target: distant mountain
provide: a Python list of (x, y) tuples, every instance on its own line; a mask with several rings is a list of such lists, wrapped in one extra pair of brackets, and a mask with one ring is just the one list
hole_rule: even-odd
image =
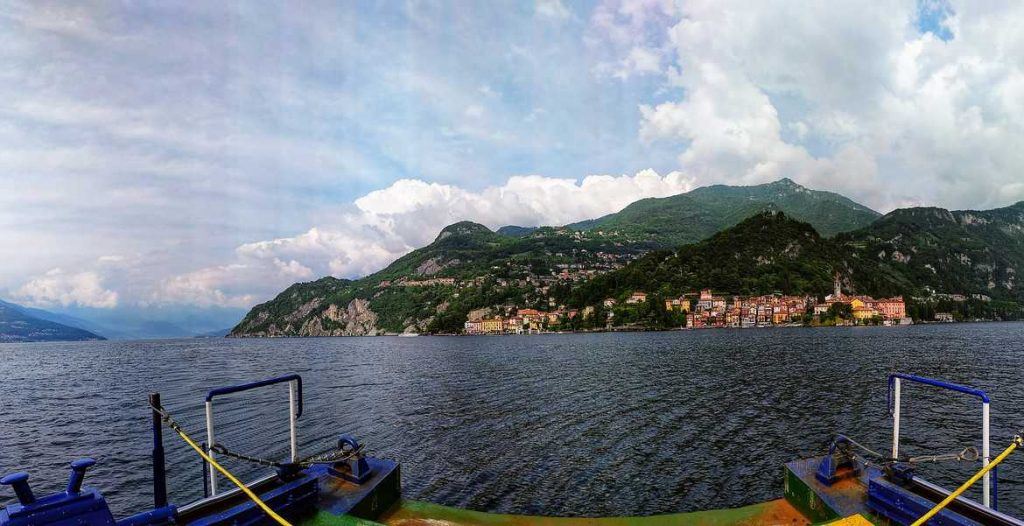
[(788, 217), (809, 223), (822, 235), (829, 236), (867, 226), (882, 215), (837, 193), (808, 189), (786, 178), (771, 183), (752, 186), (734, 186), (718, 185), (703, 187), (671, 197), (642, 199), (631, 204), (619, 212), (596, 219), (567, 225), (569, 228), (618, 234), (629, 239), (650, 241), (660, 247), (672, 247), (702, 240), (765, 209), (783, 211)]
[(106, 339), (89, 331), (48, 320), (33, 314), (45, 313), (50, 314), (38, 309), (33, 309), (6, 302), (0, 301), (0, 342), (70, 341), (101, 340)]
[(195, 338), (223, 338), (227, 336), (231, 332), (231, 328), (224, 328), (218, 330), (210, 331), (203, 333), (195, 335)]
[(843, 259), (836, 243), (819, 235), (810, 224), (793, 219), (781, 212), (771, 210), (758, 213), (703, 241), (683, 246), (674, 251), (654, 251), (618, 270), (598, 277), (574, 289), (570, 303), (577, 306), (594, 305), (609, 297), (624, 297), (637, 290), (669, 297), (704, 288), (744, 295), (769, 294), (775, 292), (816, 295), (830, 289), (834, 275)]
[(30, 316), (84, 330), (106, 338), (112, 338), (116, 339), (116, 332), (112, 331), (108, 328), (93, 323), (79, 317), (43, 309), (27, 307), (18, 305), (21, 310)]
[(868, 227), (837, 237), (853, 256), (850, 260), (851, 271), (862, 288), (883, 293), (908, 293), (921, 294), (928, 290), (966, 294), (983, 294), (990, 297), (1024, 302), (1024, 289), (1021, 285), (1021, 275), (1024, 271), (1024, 200), (1008, 207), (984, 211), (970, 210), (954, 211), (938, 208), (911, 208), (894, 210)]
[(365, 335), (406, 332), (457, 332), (471, 312), (489, 312), (509, 306), (547, 310), (556, 305), (583, 306), (634, 289), (675, 295), (701, 286), (741, 294), (784, 292), (822, 295), (830, 292), (833, 273), (840, 272), (849, 291), (879, 296), (927, 294), (931, 292), (985, 294), (1001, 301), (1024, 301), (1018, 277), (1024, 270), (1024, 203), (997, 210), (952, 212), (939, 209), (901, 209), (884, 216), (837, 194), (807, 189), (787, 179), (751, 187), (711, 186), (669, 198), (641, 200), (612, 215), (563, 227), (504, 227), (497, 233), (478, 223), (462, 222), (445, 227), (431, 244), (411, 252), (377, 273), (355, 280), (327, 278), (291, 286), (275, 298), (252, 309), (229, 336), (310, 336)]
[[(429, 331), (438, 318), (464, 316), (466, 311), (496, 298), (520, 297), (518, 291), (497, 292), (483, 281), (514, 280), (518, 283), (533, 275), (549, 276), (562, 265), (609, 265), (608, 259), (635, 257), (642, 251), (638, 248), (598, 236), (594, 237), (571, 231), (546, 227), (536, 229), (529, 235), (518, 238), (501, 235), (476, 222), (459, 222), (444, 228), (430, 245), (413, 251), (378, 272), (355, 281), (341, 280), (329, 277), (312, 282), (293, 285), (269, 302), (254, 307), (240, 324), (232, 330), (231, 336), (302, 336), (355, 335)], [(455, 286), (445, 284), (444, 280), (480, 280), (483, 287), (475, 292), (457, 292)]]
[(527, 227), (511, 225), (507, 225), (499, 228), (497, 231), (498, 234), (511, 237), (515, 237), (517, 238), (526, 236), (537, 230), (538, 227)]
[(244, 316), (245, 311), (235, 308), (153, 307), (142, 309), (132, 306), (120, 306), (112, 309), (107, 309), (80, 307), (68, 307), (46, 313), (47, 319), (84, 329), (114, 340), (144, 339), (188, 338), (233, 325)]
[(654, 251), (616, 271), (591, 280), (573, 291), (569, 304), (577, 306), (593, 305), (605, 297), (624, 297), (634, 289), (669, 296), (706, 287), (738, 294), (782, 293), (823, 295), (829, 292), (834, 272), (840, 272), (846, 291), (882, 297), (897, 295), (925, 297), (935, 293), (984, 296), (1007, 312), (1018, 311), (1024, 303), (1024, 290), (1018, 277), (1024, 270), (1024, 201), (1008, 207), (985, 211), (953, 211), (937, 208), (912, 208), (893, 211), (869, 226), (830, 239), (821, 237), (810, 225), (778, 212), (762, 212), (699, 243), (681, 246), (676, 251)]

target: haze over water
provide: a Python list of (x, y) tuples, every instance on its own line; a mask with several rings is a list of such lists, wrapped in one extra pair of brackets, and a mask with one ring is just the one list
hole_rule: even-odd
[[(166, 408), (197, 438), (206, 439), (201, 403), (209, 388), (296, 372), (304, 378), (305, 411), (300, 420), (300, 447), (304, 455), (329, 446), (338, 433), (353, 433), (374, 453), (401, 461), (405, 497), (488, 511), (553, 515), (642, 515), (739, 506), (782, 496), (782, 463), (821, 451), (835, 432), (843, 432), (882, 452), (890, 448), (891, 422), (886, 406), (886, 374), (898, 371), (936, 377), (985, 389), (992, 398), (992, 454), (1006, 447), (1015, 429), (1023, 427), (1024, 322), (884, 328), (766, 329), (678, 332), (486, 337), (356, 338), (249, 340), (188, 340), (0, 345), (0, 371), (5, 382), (0, 397), (0, 472), (27, 471), (37, 496), (63, 488), (69, 461), (86, 455), (100, 460), (85, 481), (104, 492), (118, 517), (152, 504), (148, 391), (161, 391)], [(903, 445), (908, 454), (946, 453), (980, 443), (980, 408), (974, 399), (914, 386), (904, 390)], [(287, 448), (286, 388), (278, 386), (258, 395), (239, 395), (217, 404), (217, 429), (223, 443), (240, 452), (283, 458)], [(176, 436), (166, 430), (171, 501), (182, 504), (202, 495), (199, 460)], [(1001, 510), (1024, 513), (1024, 457), (1012, 457), (1000, 470)], [(924, 467), (923, 475), (950, 487), (965, 479), (976, 464)], [(228, 461), (228, 467), (253, 477), (249, 466)], [(0, 503), (14, 498), (7, 487), (0, 488)]]

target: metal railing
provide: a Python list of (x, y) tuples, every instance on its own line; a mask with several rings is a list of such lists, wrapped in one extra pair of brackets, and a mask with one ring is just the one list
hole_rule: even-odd
[[(234, 393), (242, 392), (282, 383), (289, 383), (289, 422), (290, 444), (290, 458), (291, 462), (299, 461), (297, 441), (297, 419), (301, 416), (303, 407), (302, 398), (302, 380), (300, 375), (291, 374), (260, 381), (218, 388), (209, 391), (205, 400), (207, 435), (207, 444), (211, 449), (208, 453), (212, 459), (215, 455), (211, 448), (216, 444), (214, 428), (214, 410), (213, 401), (216, 397)], [(217, 492), (217, 473), (211, 464), (208, 469), (209, 488), (210, 496), (215, 496)]]
[[(990, 462), (990, 400), (987, 394), (982, 390), (925, 377), (900, 373), (889, 374), (889, 410), (893, 417), (893, 435), (892, 458), (898, 459), (900, 436), (901, 402), (901, 391), (902, 381), (918, 383), (967, 394), (979, 398), (982, 402), (982, 455), (983, 466), (987, 466)], [(991, 478), (991, 473), (985, 473), (983, 480), (983, 505), (995, 509), (997, 504), (997, 487)]]

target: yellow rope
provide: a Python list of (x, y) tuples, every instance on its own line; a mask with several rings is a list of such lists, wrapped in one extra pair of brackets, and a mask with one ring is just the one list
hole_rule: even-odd
[(281, 526), (292, 526), (289, 522), (277, 513), (266, 504), (252, 491), (211, 457), (184, 432), (180, 429), (172, 427), (177, 434), (203, 458), (240, 489), (244, 493), (269, 516)]
[(1024, 441), (1019, 434), (1008, 447), (990, 463), (984, 467), (949, 495), (942, 501), (913, 523), (911, 526), (921, 526), (937, 514), (965, 491), (1006, 458)]

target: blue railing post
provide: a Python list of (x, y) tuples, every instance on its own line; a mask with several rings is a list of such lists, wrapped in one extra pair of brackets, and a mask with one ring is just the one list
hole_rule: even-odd
[[(990, 462), (990, 398), (983, 390), (930, 378), (901, 373), (893, 373), (888, 376), (888, 402), (890, 414), (893, 415), (893, 447), (892, 454), (894, 458), (898, 457), (899, 441), (901, 384), (902, 380), (928, 385), (966, 394), (979, 398), (982, 403), (982, 457), (983, 465), (987, 466)], [(993, 481), (993, 473), (985, 473), (983, 480), (983, 504), (996, 510), (998, 483)]]
[[(205, 405), (208, 447), (212, 449), (216, 446), (213, 413), (213, 399), (218, 396), (247, 391), (266, 386), (283, 383), (289, 383), (289, 432), (290, 436), (291, 462), (298, 461), (297, 440), (297, 419), (301, 416), (303, 409), (302, 386), (302, 378), (297, 374), (291, 374), (260, 381), (212, 389), (208, 393), (205, 400)], [(216, 473), (211, 465), (208, 470), (209, 482), (209, 490), (211, 495), (217, 495), (217, 484)], [(214, 455), (211, 450), (208, 455), (213, 459)]]

